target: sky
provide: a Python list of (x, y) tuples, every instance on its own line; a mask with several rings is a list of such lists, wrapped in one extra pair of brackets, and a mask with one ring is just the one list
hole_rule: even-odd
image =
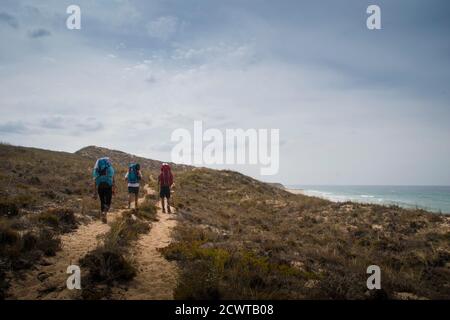
[[(450, 3), (445, 0), (415, 1), (348, 0), (272, 1), (252, 0), (244, 1), (178, 0), (155, 1), (121, 0), (71, 1), (0, 0), (0, 141), (18, 145), (73, 152), (87, 145), (103, 146), (151, 158), (171, 161), (171, 133), (178, 128), (193, 129), (194, 121), (203, 121), (204, 128), (231, 129), (280, 129), (279, 173), (272, 176), (260, 176), (260, 166), (248, 165), (215, 166), (236, 170), (262, 180), (287, 184), (420, 185), (450, 185)], [(374, 3), (381, 8), (381, 30), (367, 30), (367, 6)], [(68, 30), (66, 9), (71, 3), (81, 7), (81, 30)]]

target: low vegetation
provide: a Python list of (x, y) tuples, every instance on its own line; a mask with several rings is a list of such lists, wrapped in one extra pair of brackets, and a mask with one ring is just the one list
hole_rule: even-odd
[[(181, 280), (176, 291), (176, 299), (259, 299), (264, 298), (287, 299), (378, 299), (382, 298), (399, 299), (405, 297), (439, 299), (450, 299), (450, 222), (448, 217), (417, 210), (406, 210), (395, 206), (387, 207), (367, 204), (345, 203), (333, 203), (321, 199), (293, 194), (234, 172), (202, 169), (177, 174), (176, 204), (180, 221), (175, 234), (176, 242), (163, 250), (167, 258), (178, 262), (182, 270)], [(366, 288), (367, 267), (374, 264), (380, 266), (382, 273), (382, 290), (370, 291)]]
[[(180, 280), (175, 293), (176, 299), (402, 299), (407, 298), (450, 299), (450, 217), (423, 211), (355, 203), (334, 203), (317, 198), (291, 194), (279, 186), (266, 184), (234, 172), (194, 168), (186, 166), (173, 166), (177, 187), (173, 198), (179, 222), (174, 234), (175, 241), (161, 252), (169, 259), (177, 261), (181, 269)], [(5, 145), (0, 145), (0, 299), (6, 297), (9, 284), (8, 273), (16, 276), (39, 263), (43, 257), (55, 255), (61, 246), (59, 235), (76, 229), (80, 224), (99, 218), (97, 201), (92, 198), (92, 181), (90, 177), (94, 160), (102, 155), (110, 156), (116, 169), (119, 188), (112, 207), (117, 208), (117, 203), (127, 203), (126, 185), (122, 180), (128, 161), (139, 161), (144, 169), (146, 183), (155, 184), (160, 162), (132, 156), (122, 152), (93, 147), (85, 148), (74, 154)], [(154, 203), (158, 200), (156, 195), (148, 195), (138, 212), (127, 211), (111, 225), (111, 229), (101, 240), (99, 246), (81, 259), (84, 274), (82, 299), (98, 299), (108, 297), (115, 286), (125, 283), (135, 276), (136, 268), (132, 253), (133, 244), (157, 217)], [(382, 290), (368, 291), (366, 285), (368, 265), (379, 265), (382, 271)]]
[(138, 210), (129, 210), (123, 213), (123, 215), (112, 222), (110, 230), (104, 235), (98, 247), (84, 256), (80, 261), (81, 266), (85, 273), (83, 277), (84, 281), (82, 292), (82, 298), (87, 300), (109, 298), (112, 289), (119, 284), (124, 283), (134, 278), (136, 274), (136, 265), (131, 255), (132, 244), (137, 241), (140, 235), (146, 233), (150, 230), (151, 222), (155, 220), (156, 216), (156, 209), (154, 205), (151, 201), (146, 200)]
[[(15, 276), (40, 263), (43, 257), (55, 255), (60, 248), (59, 234), (73, 231), (82, 223), (101, 218), (98, 211), (98, 201), (92, 198), (93, 189), (91, 175), (93, 161), (80, 155), (0, 144), (0, 298), (6, 298), (10, 280), (8, 275)], [(117, 195), (114, 199), (114, 203), (126, 203), (127, 192), (125, 183), (119, 180)], [(115, 166), (118, 177), (124, 177), (127, 168), (119, 164)]]
[(47, 256), (54, 256), (60, 248), (60, 240), (57, 234), (50, 228), (45, 227), (39, 228), (34, 228), (30, 227), (28, 230), (24, 230), (18, 219), (13, 220), (2, 218), (0, 220), (0, 298), (5, 298), (7, 290), (9, 287), (9, 282), (6, 276), (7, 271), (18, 273), (31, 267), (41, 260), (41, 258)]

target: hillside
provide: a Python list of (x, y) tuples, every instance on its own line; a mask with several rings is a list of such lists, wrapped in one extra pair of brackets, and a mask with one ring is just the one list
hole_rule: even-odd
[[(141, 164), (142, 168), (153, 173), (158, 172), (163, 161), (154, 160), (141, 157), (129, 154), (121, 151), (113, 150), (95, 146), (88, 146), (77, 151), (75, 154), (87, 159), (94, 161), (100, 157), (105, 156), (109, 156), (113, 163), (123, 167), (127, 167), (130, 162), (136, 162)], [(170, 164), (175, 171), (182, 171), (189, 170), (193, 167), (178, 164), (170, 163)]]
[[(38, 265), (47, 263), (47, 259), (56, 255), (61, 249), (61, 235), (70, 234), (80, 226), (99, 219), (96, 200), (92, 199), (93, 187), (91, 178), (93, 163), (90, 159), (76, 154), (13, 146), (0, 144), (0, 298), (4, 298), (7, 294), (11, 277), (20, 277)], [(125, 203), (126, 195), (124, 184), (118, 184), (118, 195), (114, 201)], [(115, 166), (119, 174), (125, 174), (125, 167)]]
[[(236, 299), (357, 299), (380, 298), (400, 299), (407, 298), (450, 299), (450, 217), (417, 210), (407, 210), (394, 206), (388, 207), (368, 204), (344, 203), (334, 203), (316, 198), (293, 194), (234, 172), (199, 169), (178, 175), (175, 197), (180, 222), (175, 234), (176, 242), (165, 249), (166, 258), (177, 260), (184, 270), (175, 296), (181, 299), (208, 299), (213, 298)], [(382, 271), (382, 290), (368, 291), (366, 285), (367, 275), (366, 270), (369, 265), (379, 265)]]
[[(180, 299), (306, 299), (360, 299), (383, 298), (400, 299), (407, 298), (450, 299), (450, 217), (423, 211), (356, 203), (334, 203), (317, 198), (291, 194), (276, 185), (266, 184), (235, 172), (196, 168), (173, 164), (176, 184), (173, 200), (178, 213), (174, 217), (178, 222), (169, 245), (161, 251), (168, 260), (176, 262), (180, 273), (173, 297)], [(129, 161), (138, 161), (152, 186), (161, 161), (136, 157), (122, 152), (96, 147), (84, 148), (74, 154), (5, 145), (0, 145), (0, 297), (8, 297), (9, 273), (15, 277), (46, 261), (48, 256), (55, 256), (61, 248), (60, 237), (66, 234), (73, 240), (79, 235), (78, 229), (98, 223), (97, 204), (91, 197), (92, 191), (91, 169), (95, 160), (101, 156), (110, 156), (120, 177), (124, 174)], [(121, 267), (114, 271), (124, 277), (121, 282), (105, 280), (91, 284), (102, 291), (83, 290), (82, 298), (114, 297), (114, 292), (121, 292), (126, 299), (128, 287), (137, 285), (132, 278), (142, 279), (130, 256), (138, 255), (142, 248), (135, 243), (145, 238), (153, 224), (155, 211), (151, 203), (157, 200), (156, 195), (146, 197), (147, 203), (134, 221), (125, 217), (112, 224), (110, 230), (96, 249), (81, 257), (90, 268), (90, 280), (94, 281), (93, 273), (99, 258), (113, 255)], [(374, 264), (380, 266), (382, 273), (382, 290), (368, 291), (366, 287), (366, 267)], [(120, 179), (113, 207), (122, 209), (126, 201), (126, 184)]]

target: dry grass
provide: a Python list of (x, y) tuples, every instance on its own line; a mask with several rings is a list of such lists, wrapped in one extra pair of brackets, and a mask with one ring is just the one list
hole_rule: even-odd
[(136, 274), (136, 265), (130, 254), (130, 249), (133, 243), (138, 240), (140, 235), (149, 232), (150, 228), (150, 221), (154, 220), (156, 215), (156, 208), (146, 200), (139, 210), (130, 210), (123, 213), (122, 217), (118, 218), (111, 224), (111, 228), (104, 236), (100, 245), (95, 249), (84, 256), (80, 261), (81, 265), (85, 271), (84, 282), (82, 293), (82, 298), (87, 300), (108, 298), (111, 293), (111, 289), (118, 284), (126, 282), (134, 278)]
[[(88, 222), (92, 219), (100, 219), (98, 200), (92, 199), (92, 169), (94, 161), (81, 155), (0, 144), (0, 296), (5, 296), (8, 282), (5, 276), (5, 271), (11, 271), (15, 274), (20, 271), (24, 271), (39, 263), (42, 256), (56, 254), (60, 247), (59, 234), (73, 231), (82, 222)], [(114, 164), (116, 170), (118, 191), (113, 200), (113, 206), (127, 201), (127, 184), (121, 180), (126, 171), (126, 167), (119, 164)]]
[[(182, 271), (180, 283), (176, 291), (176, 298), (226, 298), (243, 299), (280, 298), (355, 299), (398, 298), (405, 295), (435, 299), (448, 299), (450, 295), (450, 224), (449, 217), (417, 210), (350, 203), (333, 203), (315, 198), (291, 194), (275, 186), (262, 183), (234, 172), (192, 168), (185, 166), (173, 166), (177, 185), (174, 200), (180, 221), (175, 233), (176, 242), (164, 250), (167, 257), (178, 261)], [(113, 198), (113, 207), (127, 203), (126, 183), (122, 181), (128, 161), (138, 161), (144, 169), (144, 178), (150, 183), (154, 183), (161, 162), (131, 156), (121, 152), (93, 147), (86, 148), (75, 154), (4, 145), (0, 146), (0, 299), (9, 285), (5, 279), (5, 271), (19, 272), (35, 265), (43, 255), (55, 255), (60, 245), (59, 234), (73, 230), (81, 222), (99, 218), (98, 203), (91, 198), (92, 189), (91, 170), (95, 159), (101, 156), (111, 156), (117, 173), (118, 194)], [(149, 196), (133, 220), (129, 214), (114, 224), (101, 245), (84, 258), (92, 285), (90, 290), (84, 290), (83, 297), (87, 299), (107, 297), (114, 283), (129, 280), (134, 274), (134, 262), (130, 259), (129, 250), (133, 243), (155, 218), (154, 196)], [(370, 292), (366, 289), (366, 267), (372, 264), (380, 265), (382, 272), (382, 291)]]
[[(389, 207), (350, 203), (333, 203), (316, 198), (293, 194), (233, 172), (197, 169), (189, 172), (180, 173), (177, 178), (176, 205), (181, 221), (176, 231), (176, 243), (165, 250), (167, 257), (178, 261), (183, 271), (180, 284), (177, 290), (177, 298), (224, 298), (247, 299), (273, 298), (286, 299), (312, 298), (319, 299), (365, 299), (396, 298), (403, 292), (432, 299), (450, 299), (450, 238), (449, 217), (429, 213), (419, 210), (407, 210), (394, 206)], [(366, 287), (366, 267), (373, 264), (380, 265), (382, 272), (382, 291), (369, 291)], [(219, 269), (214, 267), (216, 259), (227, 257)]]
[[(58, 236), (53, 230), (46, 228), (36, 228), (35, 230), (23, 231), (18, 230), (14, 225), (14, 221), (9, 220), (2, 218), (0, 222), (0, 282), (6, 283), (5, 274), (6, 270), (17, 272), (31, 267), (37, 263), (42, 256), (53, 256), (60, 248), (60, 240)], [(3, 289), (7, 288), (7, 285), (2, 285)]]

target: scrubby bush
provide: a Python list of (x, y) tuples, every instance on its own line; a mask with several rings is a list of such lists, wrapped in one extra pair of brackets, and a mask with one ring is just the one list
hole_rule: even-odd
[[(446, 299), (450, 296), (448, 264), (450, 248), (448, 225), (448, 217), (419, 210), (408, 210), (395, 206), (382, 206), (349, 202), (334, 203), (321, 199), (292, 194), (230, 171), (216, 171), (208, 169), (196, 169), (177, 174), (177, 191), (174, 206), (178, 208), (178, 217), (181, 221), (173, 234), (176, 242), (163, 251), (166, 257), (177, 261), (182, 271), (176, 293), (176, 298), (222, 298), (249, 299), (256, 298), (293, 299), (304, 298), (327, 299), (380, 299), (401, 297), (401, 292), (417, 298)], [(366, 267), (376, 263), (383, 271), (383, 291), (368, 292), (365, 283), (367, 278)], [(216, 260), (209, 255), (221, 256), (221, 250), (225, 250), (230, 254), (222, 268), (216, 267)]]
[(146, 198), (146, 200), (140, 205), (139, 210), (135, 211), (136, 216), (137, 216), (145, 220), (154, 221), (155, 221), (157, 213), (157, 209), (153, 201)]
[(7, 199), (1, 199), (0, 202), (0, 216), (10, 217), (17, 216), (19, 213), (19, 209), (16, 204), (12, 201)]
[[(117, 218), (111, 225), (111, 229), (103, 236), (103, 243), (83, 257), (80, 261), (81, 265), (87, 272), (87, 277), (85, 281), (87, 290), (83, 289), (82, 296), (83, 299), (99, 299), (107, 297), (110, 292), (110, 286), (115, 282), (120, 282), (132, 280), (136, 274), (135, 262), (131, 258), (129, 252), (130, 244), (138, 239), (141, 234), (148, 232), (150, 228), (148, 223), (137, 218), (132, 217), (132, 211), (124, 213), (123, 217)], [(108, 287), (102, 287), (105, 283)]]
[(270, 262), (268, 258), (258, 256), (246, 250), (232, 251), (222, 248), (211, 248), (199, 241), (188, 243), (179, 243), (173, 244), (161, 250), (167, 259), (179, 261), (183, 268), (183, 274), (174, 294), (177, 299), (277, 299), (288, 298), (287, 289), (294, 283), (299, 284), (316, 277), (294, 268), (287, 264)]
[(60, 249), (60, 239), (55, 233), (50, 230), (42, 229), (38, 231), (28, 231), (23, 233), (14, 228), (14, 220), (4, 218), (0, 220), (0, 298), (5, 297), (9, 284), (5, 276), (5, 271), (16, 271), (29, 268), (37, 263), (43, 255), (52, 256)]
[(20, 234), (15, 230), (11, 228), (11, 226), (10, 222), (5, 220), (1, 220), (0, 223), (0, 248), (5, 248), (3, 247), (13, 245), (18, 242), (20, 238)]
[(61, 242), (59, 236), (52, 231), (47, 229), (41, 229), (37, 235), (37, 242), (36, 247), (37, 249), (42, 251), (46, 256), (54, 256), (61, 248)]
[(135, 275), (136, 271), (130, 262), (119, 252), (110, 251), (99, 248), (89, 253), (84, 257), (80, 261), (81, 266), (89, 269), (90, 281), (97, 283), (105, 283), (110, 284), (114, 281), (124, 281), (132, 279)]
[(61, 232), (69, 232), (77, 228), (78, 223), (76, 220), (73, 210), (65, 208), (51, 208), (36, 215), (35, 219), (39, 222), (43, 224)]

